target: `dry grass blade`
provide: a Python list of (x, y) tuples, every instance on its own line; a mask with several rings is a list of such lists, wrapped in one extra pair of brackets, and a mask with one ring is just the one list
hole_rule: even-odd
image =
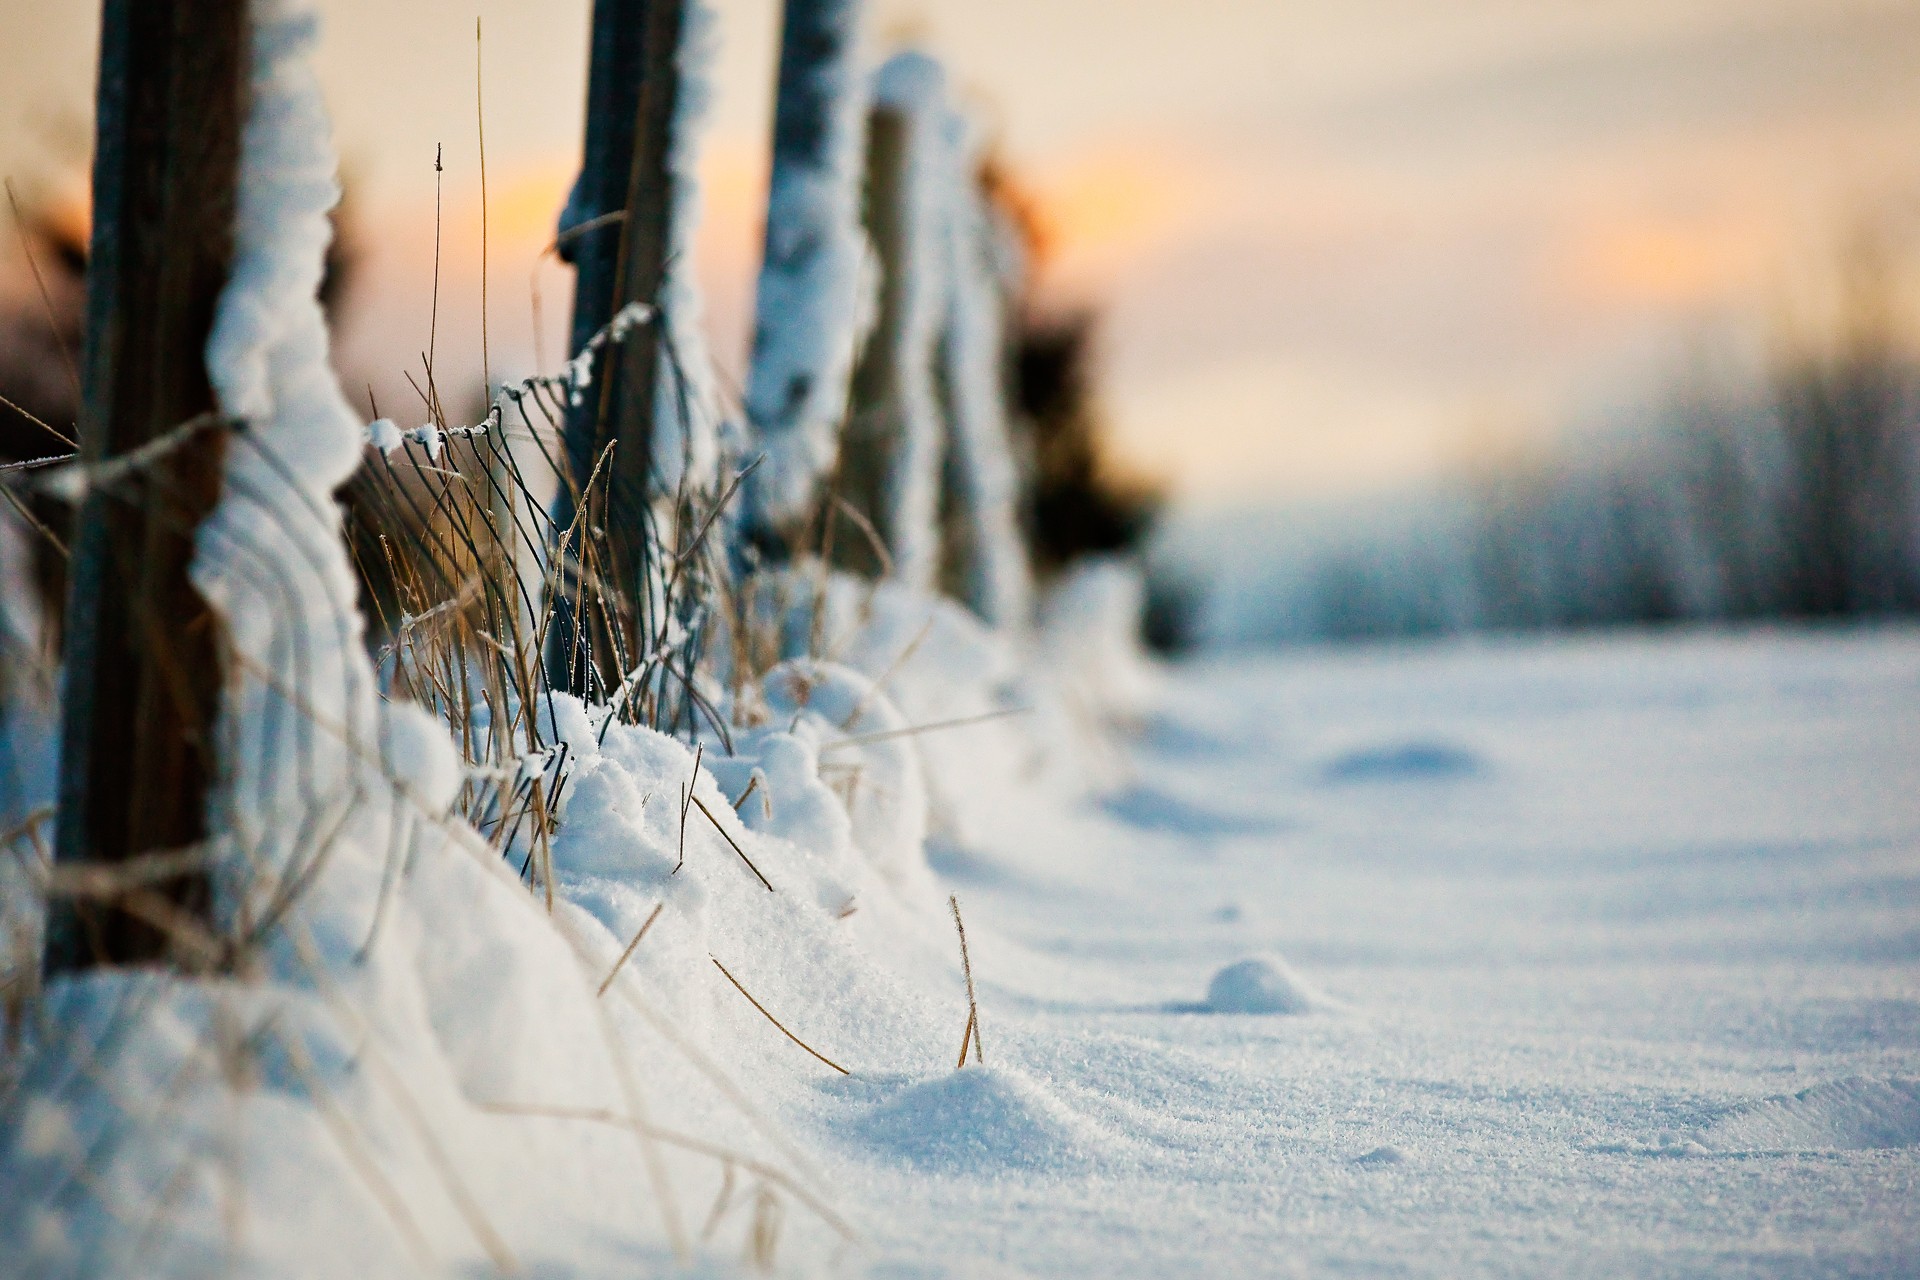
[(980, 1037), (975, 984), (971, 969), (969, 951), (963, 922), (956, 894), (950, 894), (949, 903), (958, 936), (968, 1003), (968, 1016), (961, 1053), (956, 1069), (965, 1066), (969, 1039), (974, 1051), (975, 1060), (984, 1067), (984, 1051)]
[(635, 951), (649, 930), (662, 913), (665, 905), (663, 900), (653, 909), (615, 963), (596, 991), (596, 996), (600, 997), (604, 995), (628, 960)]
[(845, 737), (821, 745), (821, 751), (862, 745), (946, 729), (961, 727), (1026, 713), (1032, 709), (1028, 707), (1010, 707), (973, 715), (895, 729)]
[(732, 803), (732, 807), (736, 813), (740, 812), (747, 799), (755, 792), (762, 776), (756, 771), (739, 797)]
[(727, 979), (760, 1013), (789, 1039), (816, 1059), (842, 1075), (851, 1075), (850, 1071), (818, 1052), (804, 1042), (769, 1012), (726, 968), (717, 958), (710, 956), (712, 962)]
[(26, 219), (22, 212), (12, 178), (7, 177), (4, 185), (21, 251), (35, 283), (50, 336), (54, 339), (67, 373), (70, 386), (77, 399), (82, 393), (82, 384), (75, 353), (63, 332), (57, 319), (51, 296), (28, 236)]
[(684, 865), (686, 825), (690, 805), (693, 798), (693, 788), (696, 783), (704, 748), (698, 744), (691, 778), (682, 786), (677, 859), (673, 874), (678, 874)]
[(774, 892), (774, 888), (744, 851), (699, 798), (689, 789), (687, 794), (693, 805), (703, 813), (716, 830), (727, 842), (767, 891)]
[(872, 700), (881, 694), (894, 676), (908, 663), (931, 632), (936, 619), (931, 613), (926, 621), (911, 640), (895, 657), (878, 678), (874, 679), (862, 693), (852, 709), (841, 721), (839, 727), (843, 730), (850, 729), (866, 713)]

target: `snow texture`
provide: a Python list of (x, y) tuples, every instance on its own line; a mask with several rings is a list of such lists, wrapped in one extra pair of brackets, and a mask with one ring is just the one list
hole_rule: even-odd
[(785, 41), (818, 56), (805, 63), (782, 48), (781, 111), (792, 101), (796, 110), (777, 124), (763, 260), (756, 301), (756, 329), (745, 403), (755, 450), (766, 456), (748, 485), (749, 520), (776, 527), (808, 514), (819, 482), (834, 467), (864, 296), (872, 284), (859, 217), (867, 93), (859, 36), (863, 0), (811, 0), (786, 6)]

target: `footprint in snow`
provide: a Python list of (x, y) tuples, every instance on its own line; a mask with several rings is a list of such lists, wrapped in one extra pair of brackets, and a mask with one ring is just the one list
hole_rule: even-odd
[(1320, 771), (1324, 781), (1335, 784), (1450, 781), (1478, 776), (1486, 772), (1486, 765), (1477, 754), (1458, 745), (1442, 741), (1415, 740), (1349, 751), (1327, 762)]

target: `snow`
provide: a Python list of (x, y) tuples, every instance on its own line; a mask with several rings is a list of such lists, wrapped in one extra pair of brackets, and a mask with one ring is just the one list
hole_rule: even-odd
[(233, 263), (206, 348), (208, 369), (224, 413), (243, 422), (228, 445), (222, 499), (198, 531), (192, 580), (222, 618), (232, 667), (221, 718), (223, 769), (212, 805), (226, 834), (224, 908), (237, 928), (272, 895), (267, 883), (296, 875), (303, 858), (326, 856), (309, 843), (315, 828), (285, 822), (288, 813), (351, 824), (339, 836), (368, 845), (392, 842), (382, 829), (444, 812), (457, 779), (450, 742), (413, 707), (383, 705), (363, 646), (357, 584), (340, 537), (340, 514), (332, 493), (357, 469), (369, 431), (347, 403), (328, 362), (328, 332), (316, 296), (331, 231), (327, 215), (339, 195), (325, 109), (306, 57), (318, 34), (315, 17), (298, 3), (256, 0), (253, 9), (252, 107), (244, 129)]
[[(965, 901), (995, 1066), (1039, 1083), (1040, 1097), (982, 1086), (964, 1125), (945, 1118), (961, 1103), (907, 1092), (926, 1128), (902, 1134), (899, 1103), (818, 1109), (817, 1133), (843, 1154), (837, 1171), (875, 1202), (882, 1247), (955, 1262), (955, 1273), (1088, 1274), (1909, 1274), (1920, 1243), (1920, 954), (1919, 633), (1898, 630), (1650, 637), (1231, 656), (1175, 672), (1135, 762), (1133, 791), (1162, 795), (1168, 807), (1001, 812), (966, 858), (934, 856)], [(1328, 995), (1304, 1012), (1254, 1013), (1218, 990), (1250, 953)], [(1355, 759), (1412, 763), (1348, 777), (1330, 766)], [(999, 1163), (958, 1145), (970, 1125)], [(886, 1116), (886, 1151), (864, 1136)]]
[(1281, 958), (1262, 954), (1234, 962), (1217, 971), (1208, 983), (1205, 1008), (1210, 1012), (1230, 1014), (1305, 1014), (1324, 1001)]
[[(833, 660), (784, 664), (740, 705), (734, 754), (709, 740), (698, 773), (687, 745), (558, 698), (553, 728), (576, 760), (555, 863), (556, 913), (476, 860), (421, 857), (370, 975), (330, 962), (339, 993), (298, 999), (286, 981), (158, 989), (155, 976), (105, 975), (56, 987), (54, 1013), (75, 1042), (111, 1046), (109, 1010), (145, 996), (158, 1011), (134, 1046), (106, 1050), (121, 1107), (172, 1109), (169, 1124), (124, 1134), (120, 1178), (200, 1160), (216, 1190), (224, 1151), (246, 1161), (250, 1257), (305, 1274), (404, 1274), (419, 1267), (359, 1164), (382, 1167), (438, 1265), (483, 1265), (488, 1254), (420, 1134), (445, 1147), (477, 1216), (522, 1266), (621, 1275), (666, 1260), (721, 1185), (715, 1164), (643, 1146), (611, 1118), (633, 1115), (783, 1170), (860, 1234), (851, 1250), (787, 1188), (781, 1265), (833, 1274), (1124, 1275), (1284, 1273), (1906, 1274), (1920, 1240), (1920, 900), (1911, 890), (1920, 860), (1920, 632), (1778, 633), (1368, 650), (1214, 661), (1165, 673), (1127, 782), (1089, 789), (1075, 722), (1046, 712), (889, 737), (951, 709), (1052, 696), (963, 610), (904, 591), (836, 580), (824, 630)], [(102, 1111), (32, 1088), (4, 1161), (23, 1187), (103, 1141)], [(266, 1010), (312, 1061), (272, 1048), (246, 1093), (177, 1090), (223, 1017), (241, 1028)], [(964, 908), (989, 1059), (955, 1071), (966, 1008), (945, 891)], [(78, 1223), (31, 1196), (5, 1237), (103, 1266), (115, 1253), (80, 1249)], [(221, 1247), (214, 1225), (162, 1257), (157, 1273), (189, 1274)], [(367, 1147), (354, 1158), (311, 1101), (316, 1076)], [(752, 1232), (743, 1192), (705, 1255), (720, 1263)], [(1416, 765), (1341, 776), (1339, 761), (1411, 759)], [(848, 1075), (805, 1053), (721, 975), (722, 966), (783, 1028)], [(176, 1212), (220, 1221), (214, 1193)], [(1424, 767), (1441, 745), (1474, 769)]]

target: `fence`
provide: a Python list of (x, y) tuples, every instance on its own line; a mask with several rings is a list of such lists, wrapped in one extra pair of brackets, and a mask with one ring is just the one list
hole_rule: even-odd
[[(865, 67), (857, 0), (787, 0), (784, 17), (759, 320), (744, 405), (726, 412), (706, 368), (685, 260), (698, 208), (692, 180), (714, 21), (698, 0), (595, 0), (583, 166), (556, 241), (578, 272), (568, 374), (498, 390), (486, 420), (469, 426), (445, 420), (428, 370), (432, 422), (414, 433), (376, 422), (362, 471), (345, 492), (349, 541), (383, 688), (436, 711), (460, 730), (467, 764), (514, 780), (465, 786), (464, 813), (534, 878), (565, 770), (533, 709), (560, 689), (684, 734), (724, 725), (709, 688), (805, 644), (767, 617), (793, 607), (792, 582), (829, 566), (956, 596), (988, 624), (1017, 634), (1030, 622), (1031, 580), (1008, 372), (1019, 257), (981, 179), (979, 145), (932, 59), (911, 52)], [(189, 969), (225, 965), (203, 863), (221, 777), (220, 690), (244, 678), (222, 620), (188, 580), (200, 520), (220, 501), (223, 450), (250, 428), (213, 390), (204, 357), (229, 268), (255, 18), (245, 0), (144, 5), (108, 0), (105, 15), (78, 471), (53, 484), (24, 469), (6, 478), (85, 493), (71, 527), (61, 780), (53, 831), (66, 882), (93, 887), (59, 897), (45, 936), (48, 969), (160, 959)]]

